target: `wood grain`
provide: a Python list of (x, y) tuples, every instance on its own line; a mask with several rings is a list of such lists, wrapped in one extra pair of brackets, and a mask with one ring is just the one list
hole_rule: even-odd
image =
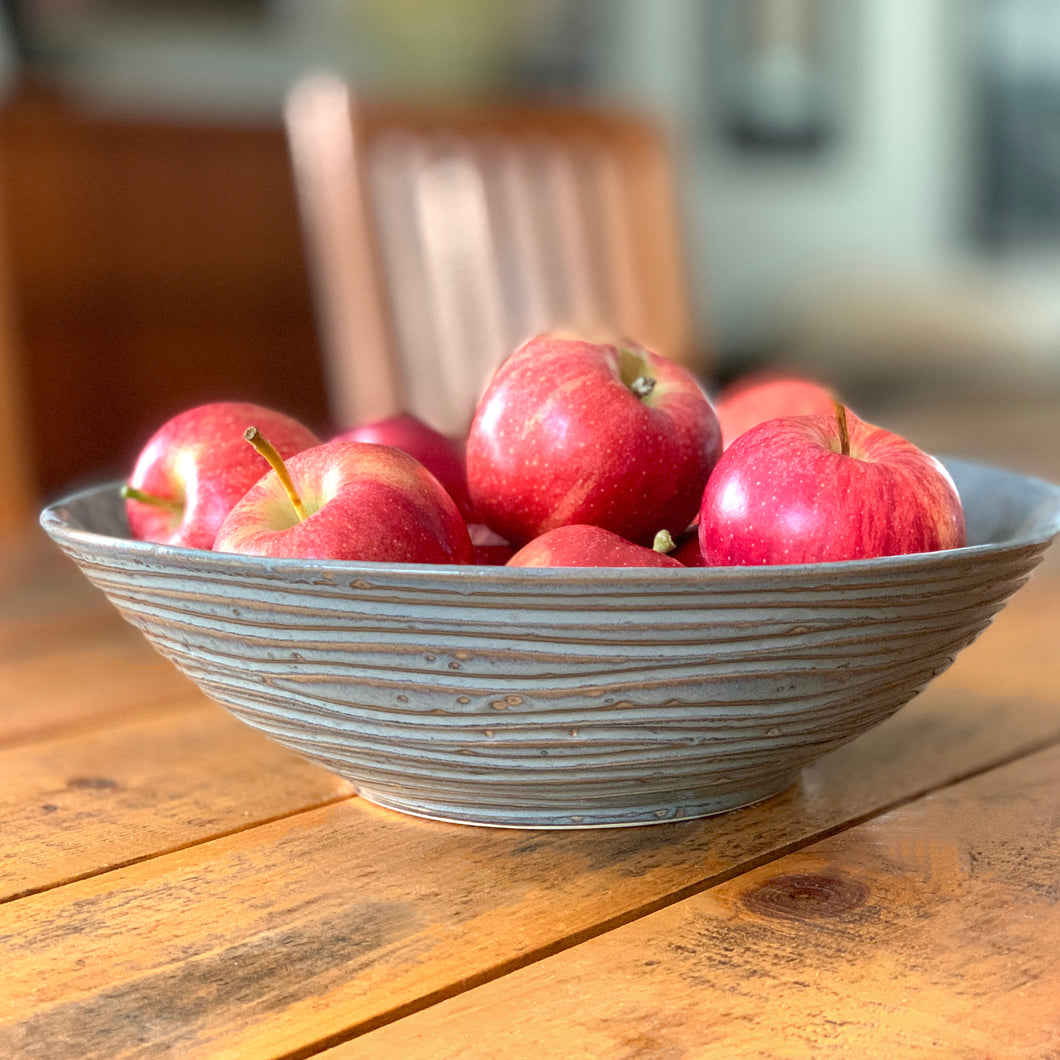
[(806, 773), (800, 787), (757, 807), (687, 824), (588, 832), (528, 833), (444, 825), (402, 817), (356, 800), (345, 801), (0, 906), (0, 963), (5, 969), (5, 990), (0, 997), (0, 1056), (155, 1057), (166, 1050), (182, 1056), (270, 1055), (362, 1031), (399, 1010), (446, 996), (712, 885), (838, 828), (1050, 740), (1060, 740), (1060, 718), (1054, 705), (928, 693), (870, 734), (827, 757)]
[(330, 1060), (429, 1056), (434, 1059), (504, 1056), (508, 1060), (548, 1057), (782, 1057), (786, 1060), (834, 1056), (1042, 1058), (1060, 1056), (1060, 922), (1056, 881), (1060, 873), (1060, 747), (926, 797), (552, 958), (323, 1054)]
[(98, 628), (82, 627), (71, 646), (51, 650), (43, 661), (34, 653), (15, 658), (0, 658), (0, 747), (35, 739), (46, 739), (63, 732), (103, 725), (207, 703), (206, 697), (129, 626), (103, 622)]
[(58, 597), (64, 601), (64, 607), (74, 607), (91, 598), (101, 610), (109, 607), (103, 594), (77, 573), (76, 565), (63, 554), (39, 527), (5, 540), (4, 549), (0, 551), (0, 623), (7, 625), (21, 621), (23, 608), (29, 607), (39, 610)]
[(1060, 549), (1054, 543), (1030, 578), (981, 636), (980, 640), (958, 656), (952, 667), (934, 682), (933, 686), (946, 690), (966, 690), (986, 694), (1027, 697), (1043, 701), (1060, 702), (1060, 606)]
[(5, 842), (0, 849), (0, 901), (83, 877), (350, 796), (351, 790), (347, 783), (304, 761), (229, 717), (219, 708), (204, 701), (199, 709), (0, 752), (0, 817)]
[(0, 552), (0, 664), (50, 653), (60, 646), (66, 646), (79, 639), (107, 635), (125, 626), (117, 611), (101, 591), (95, 588), (37, 527), (31, 532), (3, 542)]

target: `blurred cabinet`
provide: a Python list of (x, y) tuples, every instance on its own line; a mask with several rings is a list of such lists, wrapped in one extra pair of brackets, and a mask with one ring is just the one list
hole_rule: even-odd
[(11, 291), (34, 476), (42, 499), (105, 475), (123, 475), (148, 433), (167, 416), (197, 402), (226, 398), (257, 401), (282, 408), (319, 430), (327, 428), (324, 387), (285, 139), (281, 125), (229, 126), (93, 112), (54, 93), (29, 87), (0, 107), (0, 177), (4, 195)]

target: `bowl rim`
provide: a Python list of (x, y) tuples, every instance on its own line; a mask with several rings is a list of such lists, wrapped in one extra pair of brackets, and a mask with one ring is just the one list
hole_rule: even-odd
[(964, 563), (976, 557), (1003, 555), (1034, 547), (1043, 552), (1060, 532), (1060, 486), (1042, 478), (963, 459), (941, 458), (948, 469), (956, 466), (1000, 475), (1038, 490), (1048, 503), (1034, 526), (1010, 538), (937, 551), (814, 563), (670, 568), (604, 567), (509, 567), (504, 565), (403, 563), (306, 558), (274, 558), (169, 545), (107, 534), (74, 525), (64, 510), (91, 498), (119, 492), (120, 479), (83, 487), (46, 505), (38, 516), (41, 527), (58, 544), (68, 543), (95, 551), (165, 562), (188, 569), (237, 571), (258, 570), (272, 574), (309, 575), (328, 573), (345, 577), (379, 578), (388, 574), (461, 583), (495, 581), (514, 585), (541, 582), (553, 584), (596, 582), (629, 591), (647, 582), (657, 590), (663, 578), (677, 586), (699, 587), (707, 581), (751, 581), (781, 578), (793, 582), (828, 579), (858, 571), (865, 573), (879, 568), (895, 572), (918, 569), (927, 564), (944, 567)]

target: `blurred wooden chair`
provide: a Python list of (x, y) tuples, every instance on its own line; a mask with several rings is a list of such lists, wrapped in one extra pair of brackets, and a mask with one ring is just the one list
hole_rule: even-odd
[(7, 243), (6, 210), (0, 200), (0, 536), (23, 531), (35, 524), (39, 499), (34, 485), (33, 456), (28, 420), (27, 397), (23, 384), (22, 353), (17, 324)]
[(464, 107), (360, 100), (341, 79), (325, 75), (306, 78), (291, 89), (286, 108), (286, 125), (335, 421), (341, 427), (404, 410), (453, 435), (466, 429), (479, 393), (498, 363), (532, 333), (566, 330), (593, 337), (626, 337), (702, 371), (693, 347), (691, 316), (668, 150), (660, 130), (641, 116), (546, 105), (473, 104)]

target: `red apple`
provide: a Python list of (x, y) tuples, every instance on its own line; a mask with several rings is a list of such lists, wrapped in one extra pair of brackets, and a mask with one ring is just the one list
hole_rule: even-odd
[(366, 561), (470, 564), (474, 553), (465, 524), (453, 500), (434, 476), (409, 454), (392, 447), (353, 441), (326, 442), (281, 461), (251, 430), (248, 434), (273, 466), (231, 510), (218, 532), (214, 550), (274, 557), (292, 557)]
[(464, 441), (455, 439), (441, 433), (411, 414), (401, 413), (393, 416), (365, 423), (339, 433), (334, 440), (352, 440), (387, 445), (400, 449), (412, 456), (427, 468), (448, 491), (467, 520), (473, 519), (468, 493)]
[(689, 370), (645, 348), (594, 343), (552, 336), (539, 336), (528, 341), (499, 367), (479, 400), (467, 441), (468, 482), (476, 516), (517, 547), (556, 527), (577, 523), (598, 525), (638, 544), (650, 545), (657, 530), (664, 528), (676, 536), (694, 517), (707, 476), (721, 452), (720, 430), (710, 401)]
[(699, 522), (699, 540), (704, 559), (708, 566), (823, 562), (942, 550), (965, 544), (965, 525), (962, 505), (952, 479), (938, 461), (898, 435), (858, 419), (840, 407), (830, 415), (779, 418), (762, 423), (737, 438), (720, 459), (704, 491)]
[(714, 403), (721, 428), (723, 443), (726, 448), (740, 435), (752, 427), (767, 420), (784, 416), (832, 413), (835, 397), (832, 390), (817, 380), (797, 375), (766, 372), (754, 372), (740, 378), (720, 391)]
[(668, 554), (687, 567), (702, 567), (707, 565), (703, 557), (699, 542), (698, 521), (675, 540), (675, 548)]
[[(548, 531), (526, 544), (512, 556), (507, 565), (513, 567), (653, 567), (682, 568), (683, 564), (666, 553), (664, 544), (657, 548), (649, 548), (633, 543), (622, 537), (598, 526), (583, 524), (568, 524)], [(665, 535), (669, 545), (674, 543)]]
[(219, 527), (229, 511), (266, 470), (259, 455), (244, 440), (244, 431), (253, 424), (266, 432), (284, 458), (320, 443), (316, 435), (296, 420), (280, 412), (251, 403), (219, 402), (197, 406), (170, 419), (153, 434), (139, 455), (124, 493), (131, 532), (136, 539), (203, 549), (212, 548)]

